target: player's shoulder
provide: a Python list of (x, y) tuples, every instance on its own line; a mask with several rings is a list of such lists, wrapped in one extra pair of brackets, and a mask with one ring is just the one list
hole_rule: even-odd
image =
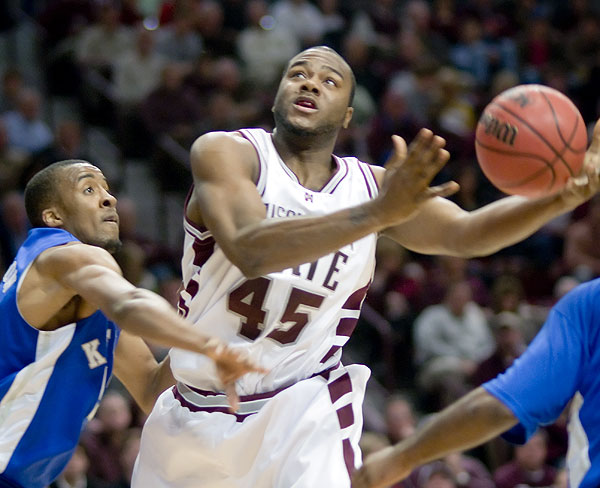
[(250, 141), (244, 137), (241, 133), (236, 131), (232, 132), (215, 131), (204, 134), (196, 139), (192, 145), (191, 152), (191, 160), (192, 168), (195, 174), (203, 175), (207, 172), (211, 174), (220, 169), (229, 172), (237, 168), (249, 174), (254, 174), (258, 165), (258, 158), (256, 150)]
[(199, 154), (209, 151), (223, 150), (240, 151), (253, 151), (253, 147), (250, 141), (243, 136), (239, 131), (225, 132), (227, 131), (215, 131), (211, 132), (208, 132), (198, 137), (192, 145), (192, 153)]
[(70, 242), (65, 244), (49, 248), (42, 252), (35, 261), (36, 268), (43, 274), (53, 275), (57, 273), (66, 273), (91, 265), (101, 265), (120, 272), (118, 265), (110, 253), (104, 249), (100, 247), (79, 242)]
[(555, 304), (554, 309), (563, 315), (571, 318), (582, 317), (596, 314), (597, 304), (600, 299), (600, 277), (583, 283), (574, 288), (565, 295)]

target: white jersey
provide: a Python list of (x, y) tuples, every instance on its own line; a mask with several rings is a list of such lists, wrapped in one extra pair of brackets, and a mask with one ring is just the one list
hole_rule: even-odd
[[(341, 356), (341, 348), (348, 340), (356, 324), (362, 303), (373, 275), (377, 234), (369, 235), (313, 262), (249, 280), (226, 257), (208, 230), (203, 229), (184, 218), (185, 239), (182, 266), (184, 286), (179, 303), (180, 312), (205, 333), (219, 337), (235, 347), (245, 348), (270, 372), (265, 375), (252, 374), (243, 376), (236, 384), (239, 395), (249, 395), (270, 391), (293, 384), (338, 364)], [(302, 186), (296, 176), (280, 158), (272, 142), (271, 134), (261, 129), (244, 129), (239, 132), (252, 143), (258, 155), (260, 167), (257, 188), (266, 207), (267, 218), (323, 215), (360, 204), (374, 198), (379, 190), (369, 165), (354, 158), (334, 158), (338, 169), (320, 191), (312, 191)], [(217, 391), (220, 386), (212, 361), (201, 355), (174, 348), (170, 354), (173, 373), (178, 381), (202, 390)]]

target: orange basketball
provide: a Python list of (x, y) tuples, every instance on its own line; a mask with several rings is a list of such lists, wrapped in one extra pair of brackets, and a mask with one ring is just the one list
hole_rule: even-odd
[(499, 94), (485, 108), (478, 122), (476, 133), (476, 153), (481, 169), (489, 180), (499, 189), (506, 193), (532, 197), (538, 197), (554, 193), (563, 188), (569, 178), (578, 174), (581, 169), (587, 145), (587, 133), (582, 116), (570, 99), (558, 91), (545, 85), (518, 85)]

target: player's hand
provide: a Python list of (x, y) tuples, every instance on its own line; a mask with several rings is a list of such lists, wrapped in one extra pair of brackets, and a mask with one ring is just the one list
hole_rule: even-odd
[(408, 148), (404, 140), (396, 135), (392, 136), (394, 151), (386, 164), (386, 172), (379, 196), (374, 201), (379, 217), (388, 225), (395, 225), (409, 219), (418, 209), (423, 202), (437, 196), (448, 196), (458, 191), (459, 187), (457, 183), (452, 181), (433, 187), (429, 186), (433, 179), (449, 159), (449, 153), (444, 149), (445, 139), (435, 135), (429, 129), (421, 129)]
[(351, 488), (386, 488), (397, 482), (402, 480), (409, 476), (412, 470), (408, 468), (403, 468), (394, 462), (394, 447), (390, 446), (383, 449), (368, 456), (364, 464), (352, 477)]
[(585, 155), (583, 167), (581, 173), (576, 177), (570, 179), (561, 194), (566, 205), (572, 209), (594, 196), (600, 189), (600, 120), (597, 121), (593, 131), (591, 144)]
[(211, 339), (207, 345), (205, 354), (214, 360), (221, 383), (226, 394), (230, 405), (230, 409), (234, 412), (238, 410), (239, 406), (239, 397), (235, 389), (235, 383), (238, 378), (248, 373), (258, 373), (265, 374), (269, 371), (260, 366), (251, 358), (246, 350), (232, 348), (217, 339)]

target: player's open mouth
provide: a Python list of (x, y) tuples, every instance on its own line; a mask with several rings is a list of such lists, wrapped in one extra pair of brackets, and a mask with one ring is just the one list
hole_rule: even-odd
[(294, 106), (300, 109), (303, 109), (303, 111), (316, 111), (318, 108), (314, 100), (311, 99), (307, 97), (300, 97), (294, 101)]

